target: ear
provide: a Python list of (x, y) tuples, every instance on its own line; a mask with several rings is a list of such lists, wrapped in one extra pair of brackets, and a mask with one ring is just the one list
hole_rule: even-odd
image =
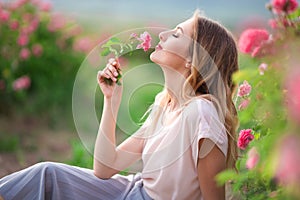
[(189, 61), (187, 61), (185, 65), (185, 68), (190, 69), (191, 67), (191, 62)]

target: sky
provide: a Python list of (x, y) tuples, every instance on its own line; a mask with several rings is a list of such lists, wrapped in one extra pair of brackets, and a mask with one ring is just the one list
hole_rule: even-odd
[(230, 27), (237, 26), (245, 21), (262, 20), (270, 17), (270, 13), (265, 8), (265, 4), (269, 2), (266, 0), (152, 0), (150, 1), (140, 0), (69, 0), (52, 0), (55, 11), (59, 11), (71, 16), (80, 21), (91, 25), (92, 26), (98, 25), (107, 26), (123, 27), (131, 28), (142, 25), (147, 26), (152, 25), (173, 26), (181, 22), (190, 17), (195, 9), (200, 9), (208, 17), (216, 20)]

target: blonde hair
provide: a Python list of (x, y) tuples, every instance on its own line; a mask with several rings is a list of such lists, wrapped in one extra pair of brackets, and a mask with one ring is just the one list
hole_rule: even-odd
[[(232, 74), (238, 70), (238, 55), (235, 41), (231, 33), (218, 23), (200, 15), (198, 10), (196, 10), (193, 17), (195, 20), (192, 39), (193, 41), (190, 47), (190, 55), (192, 55), (192, 64), (191, 71), (183, 86), (183, 90), (182, 97), (187, 103), (195, 98), (203, 98), (212, 102), (216, 108), (221, 121), (224, 122), (228, 139), (228, 150), (226, 164), (227, 168), (234, 168), (238, 153), (236, 143), (236, 131), (238, 124), (237, 112), (232, 99), (234, 91), (236, 87), (232, 79)], [(148, 130), (150, 134), (154, 132), (159, 116), (164, 110), (171, 98), (166, 88), (160, 93), (158, 94), (155, 101), (156, 105), (151, 107), (151, 125)]]

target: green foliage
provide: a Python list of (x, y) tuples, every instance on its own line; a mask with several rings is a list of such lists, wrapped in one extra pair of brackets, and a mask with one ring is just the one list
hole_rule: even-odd
[(15, 152), (19, 149), (20, 143), (19, 138), (17, 136), (13, 136), (9, 135), (10, 136), (0, 134), (0, 152)]
[[(5, 9), (10, 13), (10, 18), (5, 22), (0, 23), (0, 55), (1, 59), (0, 66), (0, 81), (2, 86), (0, 88), (0, 114), (7, 113), (18, 110), (21, 112), (39, 114), (47, 110), (58, 108), (65, 111), (70, 108), (73, 82), (78, 68), (83, 59), (83, 54), (75, 51), (73, 48), (75, 37), (68, 31), (73, 27), (78, 25), (69, 22), (61, 16), (60, 18), (56, 17), (50, 13), (41, 11), (35, 4), (28, 1), (14, 10), (9, 7), (9, 4), (3, 4)], [(18, 88), (14, 87), (18, 79), (26, 76), (28, 82), (22, 85)], [(15, 30), (11, 28), (11, 22), (19, 23)]]
[(77, 140), (73, 140), (71, 143), (72, 147), (72, 154), (73, 152), (72, 158), (68, 161), (66, 163), (77, 166), (92, 169), (93, 167), (93, 157), (86, 149), (82, 144), (81, 142)]
[[(293, 64), (300, 59), (293, 53), (299, 50), (300, 39), (298, 34), (299, 22), (292, 22), (292, 19), (299, 16), (299, 10), (289, 15), (280, 15), (277, 20), (282, 24), (281, 20), (291, 20), (291, 27), (280, 27), (274, 31), (273, 36), (274, 40), (271, 46), (272, 50), (267, 53), (255, 57), (251, 57), (246, 55), (240, 55), (239, 61), (241, 69), (234, 76), (234, 80), (239, 86), (246, 79), (252, 87), (250, 95), (246, 97), (250, 102), (247, 107), (238, 111), (238, 116), (240, 123), (239, 130), (246, 129), (252, 129), (254, 138), (245, 150), (240, 150), (240, 158), (237, 160), (236, 165), (238, 172), (227, 170), (216, 177), (220, 184), (224, 184), (228, 181), (232, 183), (232, 187), (234, 192), (243, 199), (299, 199), (299, 193), (295, 190), (290, 190), (288, 185), (279, 184), (276, 172), (278, 165), (278, 160), (283, 158), (278, 158), (278, 145), (281, 140), (283, 135), (292, 131), (299, 126), (295, 122), (290, 120), (290, 118), (287, 107), (287, 93), (286, 85), (287, 77), (294, 67)], [(258, 162), (253, 168), (247, 168), (247, 163), (251, 157), (249, 149), (255, 148), (258, 152)], [(259, 66), (263, 63), (267, 64), (267, 68), (262, 75), (259, 72)], [(245, 97), (242, 98), (236, 96), (235, 100), (237, 108)], [(293, 171), (286, 171), (286, 173), (296, 173)], [(296, 163), (289, 163), (290, 166)], [(284, 47), (285, 51), (281, 51)], [(265, 47), (270, 49), (270, 46)]]

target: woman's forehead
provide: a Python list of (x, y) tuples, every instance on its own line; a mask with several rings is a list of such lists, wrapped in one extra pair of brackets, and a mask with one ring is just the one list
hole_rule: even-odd
[(179, 23), (176, 27), (177, 28), (179, 27), (183, 29), (184, 33), (185, 34), (191, 36), (192, 36), (194, 24), (194, 20), (195, 20), (193, 16), (192, 18), (190, 18), (183, 22)]

